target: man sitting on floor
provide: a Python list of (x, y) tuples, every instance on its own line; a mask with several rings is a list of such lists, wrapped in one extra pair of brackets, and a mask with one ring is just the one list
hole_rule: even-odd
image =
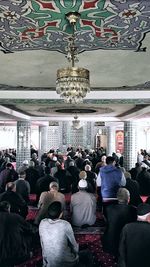
[(16, 191), (16, 186), (14, 182), (8, 182), (6, 186), (6, 191), (4, 193), (0, 194), (0, 201), (7, 201), (9, 202), (11, 206), (10, 211), (18, 214), (25, 218), (27, 218), (26, 217), (28, 213), (28, 207), (25, 201)]
[(67, 267), (71, 267), (76, 265), (78, 261), (78, 245), (76, 242), (73, 231), (69, 222), (66, 221), (61, 219), (62, 215), (62, 206), (60, 202), (56, 201), (52, 203), (51, 203), (49, 207), (48, 208), (48, 216), (47, 218), (42, 220), (39, 226), (39, 231), (42, 250), (43, 260), (43, 266), (50, 267), (60, 267), (64, 266)]
[(59, 201), (62, 205), (62, 209), (64, 212), (65, 208), (65, 195), (59, 192), (58, 193), (59, 187), (58, 183), (54, 182), (51, 182), (49, 186), (49, 191), (45, 192), (42, 193), (39, 200), (38, 206), (39, 210), (37, 215), (35, 219), (35, 224), (39, 224), (41, 220), (47, 217), (47, 213), (49, 205), (53, 202), (55, 201)]
[(26, 173), (27, 172), (23, 171), (19, 173), (19, 179), (14, 182), (16, 186), (16, 191), (19, 195), (20, 194), (27, 204), (29, 203), (30, 186), (30, 185), (28, 181), (26, 181)]
[(71, 196), (71, 204), (70, 206), (72, 214), (72, 224), (75, 226), (79, 226), (92, 225), (95, 223), (96, 219), (96, 199), (95, 195), (86, 191), (88, 185), (86, 180), (82, 179), (78, 182), (79, 192), (76, 193)]
[(3, 267), (11, 267), (15, 265), (19, 264), (25, 261), (29, 258), (30, 258), (30, 254), (32, 235), (35, 232), (31, 225), (20, 216), (20, 215), (13, 213), (10, 212), (10, 205), (8, 202), (4, 201), (0, 203), (0, 266)]

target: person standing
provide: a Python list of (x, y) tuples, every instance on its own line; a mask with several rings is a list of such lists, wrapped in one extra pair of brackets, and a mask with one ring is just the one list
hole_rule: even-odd
[(138, 216), (138, 220), (135, 222), (130, 223), (125, 225), (123, 229), (121, 234), (119, 248), (118, 267), (149, 267), (150, 265), (150, 254), (149, 250), (150, 244), (150, 205), (146, 203), (143, 203), (138, 206), (137, 210)]
[(121, 169), (115, 166), (116, 163), (114, 158), (110, 156), (109, 155), (106, 159), (106, 166), (101, 167), (97, 178), (97, 186), (100, 187), (101, 187), (101, 191), (103, 202), (114, 201), (112, 200), (117, 200), (117, 192), (120, 187), (126, 185), (126, 180), (124, 175)]
[(106, 226), (103, 237), (102, 238), (102, 242), (104, 251), (114, 255), (114, 256), (118, 256), (118, 251), (120, 235), (121, 231), (125, 224), (136, 221), (137, 219), (137, 211), (136, 207), (129, 205), (128, 206), (130, 199), (130, 195), (129, 191), (125, 188), (119, 188), (117, 195), (118, 203), (109, 205), (106, 208)]

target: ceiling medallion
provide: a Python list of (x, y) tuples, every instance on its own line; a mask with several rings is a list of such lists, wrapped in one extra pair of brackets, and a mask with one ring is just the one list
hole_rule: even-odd
[(64, 68), (60, 69), (57, 70), (56, 89), (56, 92), (63, 98), (66, 103), (75, 104), (77, 104), (83, 102), (83, 99), (90, 90), (89, 74), (89, 70), (75, 66), (75, 62), (79, 61), (78, 60), (78, 50), (75, 44), (75, 27), (76, 23), (80, 16), (81, 15), (77, 12), (69, 12), (69, 13), (65, 15), (69, 22), (72, 27), (73, 32), (71, 36), (68, 40), (68, 45), (66, 49), (67, 53), (67, 58), (70, 63), (71, 61), (71, 67)]

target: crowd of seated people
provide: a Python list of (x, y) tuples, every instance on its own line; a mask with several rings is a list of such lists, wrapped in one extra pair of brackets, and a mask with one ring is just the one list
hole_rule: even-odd
[[(43, 266), (51, 267), (57, 267), (61, 265), (65, 259), (61, 260), (61, 254), (59, 259), (59, 253), (55, 245), (56, 262), (53, 262), (50, 255), (46, 256), (49, 251), (47, 247), (48, 238), (53, 243), (57, 242), (57, 231), (62, 231), (60, 238), (62, 238), (62, 252), (66, 247), (66, 242), (70, 242), (69, 251), (72, 247), (74, 254), (72, 259), (68, 253), (69, 261), (65, 263), (67, 267), (75, 266), (82, 266), (80, 260), (80, 254), (74, 237), (73, 232), (76, 227), (83, 228), (94, 226), (97, 218), (97, 209), (104, 215), (105, 229), (102, 240), (103, 250), (115, 256), (117, 261), (121, 262), (119, 242), (120, 238), (125, 231), (124, 226), (136, 221), (138, 208), (142, 201), (140, 194), (150, 196), (149, 176), (150, 176), (149, 168), (139, 163), (135, 166), (136, 170), (131, 169), (126, 171), (119, 163), (120, 155), (107, 156), (102, 149), (97, 151), (92, 151), (86, 150), (80, 148), (75, 151), (73, 147), (69, 147), (65, 156), (58, 152), (51, 150), (43, 154), (40, 160), (37, 152), (32, 149), (31, 159), (23, 161), (17, 172), (11, 162), (7, 162), (4, 167), (3, 161), (0, 167), (0, 213), (5, 215), (12, 220), (17, 220), (19, 215), (18, 223), (15, 230), (19, 236), (19, 231), (27, 232), (28, 240), (22, 240), (28, 247), (28, 251), (15, 262), (14, 255), (8, 257), (8, 260), (3, 267), (12, 267), (24, 261), (31, 256), (33, 244), (32, 239), (37, 237), (41, 243), (42, 253), (43, 257)], [(35, 218), (31, 221), (27, 222), (27, 217), (30, 206), (30, 194), (36, 195), (35, 205), (37, 210)], [(9, 243), (13, 235), (9, 237), (11, 230), (10, 226), (7, 236), (8, 240), (8, 245), (4, 245), (4, 250), (0, 259), (0, 263), (5, 261), (5, 252), (8, 252), (11, 247)], [(6, 218), (0, 222), (0, 228), (4, 229), (6, 235), (7, 229), (4, 225)], [(66, 208), (66, 194), (70, 195), (70, 206)], [(56, 225), (56, 240), (55, 239), (55, 230), (50, 237), (46, 236), (46, 230), (48, 234), (55, 229)], [(0, 233), (0, 242), (4, 242), (4, 233)], [(93, 266), (89, 259), (90, 264), (85, 266)], [(64, 236), (67, 237), (68, 241), (64, 240)], [(50, 206), (56, 202), (56, 206)], [(14, 247), (15, 254), (17, 246)], [(127, 264), (123, 267), (130, 267)], [(119, 263), (120, 267), (124, 266)], [(47, 265), (44, 264), (47, 260)], [(11, 218), (10, 214), (13, 214)]]

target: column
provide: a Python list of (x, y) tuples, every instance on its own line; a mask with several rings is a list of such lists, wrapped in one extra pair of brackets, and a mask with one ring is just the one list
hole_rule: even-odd
[(16, 169), (18, 169), (22, 164), (24, 160), (30, 160), (30, 153), (31, 135), (31, 123), (28, 121), (18, 121), (17, 124), (17, 148), (16, 165)]
[(41, 125), (43, 126), (39, 126), (39, 148), (38, 155), (39, 161), (41, 161), (41, 157), (44, 152), (48, 152), (48, 125), (43, 125), (45, 126)]
[(83, 142), (86, 142), (84, 143), (83, 143), (85, 148), (89, 149), (93, 146), (91, 145), (92, 141), (92, 123), (90, 122), (86, 122), (86, 136), (85, 134), (86, 138), (83, 138)]
[(115, 136), (116, 138), (115, 134), (115, 130), (116, 128), (112, 126), (108, 126), (107, 129), (107, 154), (108, 156), (112, 156), (112, 153), (115, 152), (116, 148), (115, 147)]
[(124, 166), (127, 171), (134, 167), (136, 162), (137, 162), (137, 122), (131, 121), (127, 121), (125, 122), (124, 123), (124, 158), (123, 162)]

